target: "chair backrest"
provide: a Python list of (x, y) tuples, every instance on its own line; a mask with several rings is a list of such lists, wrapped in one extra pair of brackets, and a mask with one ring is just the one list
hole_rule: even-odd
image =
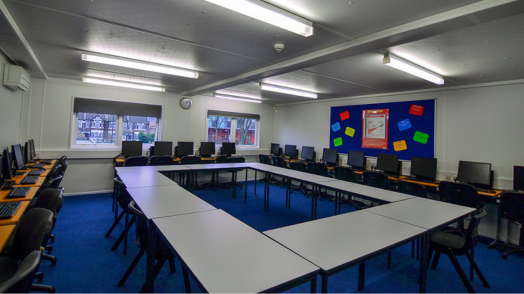
[(245, 162), (245, 158), (243, 157), (231, 157), (227, 158), (226, 162), (229, 163), (241, 163)]
[(271, 164), (270, 161), (270, 157), (267, 155), (263, 154), (259, 154), (259, 159), (260, 163), (267, 164)]
[(289, 164), (290, 169), (296, 170), (299, 171), (306, 172), (307, 166), (307, 165), (303, 163), (295, 162), (291, 161)]
[(43, 243), (48, 239), (52, 229), (53, 223), (53, 214), (50, 210), (42, 208), (34, 208), (27, 211), (20, 220), (15, 229), (13, 241), (10, 253), (11, 256), (19, 260), (25, 259), (32, 251), (39, 250)]
[(201, 157), (197, 156), (185, 156), (181, 158), (181, 164), (185, 165), (192, 164), (197, 164), (201, 163)]
[(12, 277), (7, 280), (0, 285), (0, 293), (29, 293), (39, 267), (42, 257), (42, 252), (36, 250), (27, 255), (19, 265)]
[(479, 202), (478, 193), (475, 187), (469, 184), (443, 181), (439, 183), (439, 194), (441, 201), (469, 207), (473, 208), (477, 208)]
[(148, 160), (146, 156), (132, 156), (134, 157), (129, 157), (125, 159), (124, 167), (125, 166), (147, 166)]
[(354, 170), (350, 167), (336, 166), (334, 168), (335, 174), (335, 178), (339, 180), (347, 181), (352, 182), (356, 182)]
[(66, 157), (65, 155), (61, 157), (58, 161), (65, 161), (67, 159), (67, 155)]
[(66, 161), (61, 161), (59, 162), (61, 166), (60, 167), (57, 172), (59, 176), (60, 175), (64, 175), (67, 168), (68, 162)]
[(171, 165), (175, 164), (174, 163), (173, 159), (171, 156), (167, 156), (155, 155), (150, 158), (149, 165), (152, 166)]
[(285, 162), (283, 158), (282, 157), (274, 156), (273, 159), (273, 165), (279, 167), (283, 167), (285, 166)]
[(113, 179), (116, 187), (116, 193), (115, 195), (117, 204), (122, 208), (125, 209), (127, 208), (130, 201), (131, 197), (128, 193), (125, 184), (117, 177)]
[(34, 208), (38, 207), (47, 209), (53, 212), (54, 217), (53, 218), (53, 225), (55, 223), (63, 203), (63, 195), (61, 190), (52, 188), (46, 188), (41, 192), (37, 198), (33, 207)]
[(388, 177), (385, 173), (376, 171), (364, 171), (363, 176), (365, 186), (366, 185), (383, 189), (390, 189), (389, 181)]
[(468, 227), (465, 233), (465, 240), (463, 248), (461, 248), (463, 251), (472, 249), (473, 248), (477, 245), (478, 229), (479, 223), (480, 225), (481, 218), (487, 215), (487, 212), (483, 209), (479, 209), (477, 213), (471, 217)]
[(327, 166), (321, 163), (316, 163), (312, 162), (307, 164), (306, 172), (317, 175), (324, 176), (328, 176), (328, 171)]
[(502, 217), (524, 224), (524, 193), (512, 192), (503, 192), (500, 197), (500, 213)]
[(402, 180), (397, 182), (398, 191), (402, 193), (403, 193), (415, 196), (426, 198), (428, 197), (427, 193), (427, 189), (422, 185), (421, 184), (404, 181), (403, 182)]
[(227, 159), (227, 155), (220, 155), (216, 157), (215, 163), (225, 163)]
[(147, 244), (148, 236), (148, 231), (149, 233), (147, 219), (134, 200), (129, 202), (128, 207), (130, 212), (136, 216), (135, 225), (135, 243), (141, 248), (146, 248)]
[(63, 176), (62, 175), (58, 175), (57, 177), (50, 179), (46, 182), (44, 187), (47, 189), (48, 188), (58, 189), (63, 178)]
[(46, 180), (49, 180), (57, 177), (61, 174), (60, 173), (62, 166), (62, 165), (58, 163), (54, 165), (48, 175), (47, 174)]

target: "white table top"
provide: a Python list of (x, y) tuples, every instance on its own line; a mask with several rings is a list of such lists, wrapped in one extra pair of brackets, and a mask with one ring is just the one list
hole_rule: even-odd
[(131, 196), (135, 201), (148, 219), (191, 213), (212, 210), (216, 209), (216, 208), (193, 194), (178, 186), (173, 185), (169, 186), (142, 187), (138, 188), (128, 188), (127, 190)]
[(149, 169), (141, 169), (135, 172), (124, 172), (122, 173), (118, 172), (118, 175), (127, 188), (143, 187), (156, 186), (160, 186), (179, 185), (167, 177), (156, 171)]
[(208, 293), (251, 293), (260, 292), (318, 271), (316, 266), (233, 217), (222, 210), (213, 210), (204, 212), (155, 219), (153, 220), (159, 230), (203, 286)]
[(256, 162), (250, 162), (246, 164), (251, 168), (260, 171), (271, 171), (286, 170), (286, 169), (281, 167), (265, 164), (260, 163)]
[(272, 171), (274, 174), (287, 177), (290, 178), (307, 182), (317, 184), (315, 183), (320, 183), (332, 181), (336, 181), (336, 179), (331, 177), (326, 177), (308, 173), (289, 169), (284, 169), (277, 172), (276, 171)]
[(417, 197), (410, 199), (390, 204), (383, 205), (366, 209), (366, 212), (374, 213), (380, 215), (396, 220), (415, 225), (430, 230), (455, 221), (475, 211), (475, 209), (463, 206), (456, 205), (424, 198)]
[(215, 163), (207, 164), (203, 163), (205, 164), (201, 164), (183, 165), (186, 167), (192, 170), (215, 170), (233, 168), (249, 168), (249, 164), (245, 163)]
[(263, 232), (268, 236), (315, 264), (325, 271), (333, 270), (338, 267), (361, 261), (369, 257), (424, 233), (424, 229), (367, 212), (367, 209), (317, 220)]
[(413, 198), (417, 197), (402, 193), (387, 190), (356, 183), (349, 182), (345, 181), (337, 180), (336, 181), (322, 182), (320, 185), (323, 187), (330, 188), (347, 192), (351, 193), (357, 196), (362, 196), (368, 199), (380, 200), (386, 202), (395, 202)]

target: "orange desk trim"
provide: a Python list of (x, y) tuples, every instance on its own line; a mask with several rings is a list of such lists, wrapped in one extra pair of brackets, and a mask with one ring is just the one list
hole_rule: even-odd
[(16, 225), (12, 224), (13, 225), (6, 225), (0, 226), (0, 252), (1, 252), (9, 239), (12, 233), (14, 232)]
[(37, 187), (31, 187), (31, 188), (29, 192), (26, 196), (27, 197), (19, 198), (12, 198), (6, 199), (7, 194), (12, 190), (0, 190), (0, 203), (3, 202), (22, 201), (28, 201), (32, 200), (39, 188)]

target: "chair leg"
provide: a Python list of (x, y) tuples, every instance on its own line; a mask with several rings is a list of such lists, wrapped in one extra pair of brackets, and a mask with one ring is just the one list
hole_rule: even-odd
[(488, 288), (490, 288), (489, 284), (486, 279), (482, 272), (481, 273), (480, 269), (474, 260), (473, 256), (468, 252), (466, 252), (466, 255), (470, 263), (477, 274), (485, 287)]
[(54, 287), (45, 285), (36, 284), (32, 284), (31, 286), (31, 290), (34, 291), (44, 292), (51, 293), (56, 293), (56, 291)]
[(456, 257), (450, 248), (447, 253), (447, 254), (460, 277), (464, 285), (470, 294), (471, 293), (476, 293), (476, 292), (468, 278), (466, 274), (462, 268)]
[(55, 241), (55, 235), (54, 234), (50, 234), (49, 238), (50, 242), (50, 243), (54, 243)]
[(123, 210), (113, 224), (109, 230), (105, 235), (105, 237), (109, 237), (112, 232), (118, 224), (125, 214), (125, 211)]
[(431, 265), (431, 269), (436, 269), (439, 261), (440, 256), (440, 252), (438, 251), (436, 251), (434, 256), (433, 261)]
[(44, 278), (44, 273), (42, 272), (37, 272), (35, 276), (35, 279), (39, 279), (36, 281), (39, 283), (43, 282)]
[(117, 286), (119, 287), (123, 286), (125, 282), (138, 263), (145, 252), (146, 250), (145, 248), (141, 248), (139, 252), (132, 262), (128, 269), (127, 270), (124, 275), (118, 283)]
[(43, 260), (48, 260), (52, 262), (51, 266), (56, 266), (57, 260), (58, 259), (54, 256), (47, 254), (43, 254), (42, 257)]
[(170, 268), (171, 273), (176, 273), (176, 269), (174, 261), (174, 258), (169, 258), (168, 260)]
[[(123, 241), (127, 234), (127, 231), (133, 225), (135, 220), (135, 217), (134, 214), (130, 221), (127, 227), (127, 230), (125, 229), (121, 234), (111, 249), (111, 251), (112, 251), (116, 250), (122, 241)], [(127, 253), (125, 249), (125, 254)]]

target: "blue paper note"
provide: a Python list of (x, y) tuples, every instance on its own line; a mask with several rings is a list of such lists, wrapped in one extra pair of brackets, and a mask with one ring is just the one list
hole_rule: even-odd
[(397, 123), (399, 130), (402, 131), (409, 129), (412, 127), (411, 123), (409, 119), (406, 119)]
[(331, 127), (333, 131), (334, 132), (335, 132), (341, 129), (340, 123), (338, 122), (334, 124), (331, 126)]

